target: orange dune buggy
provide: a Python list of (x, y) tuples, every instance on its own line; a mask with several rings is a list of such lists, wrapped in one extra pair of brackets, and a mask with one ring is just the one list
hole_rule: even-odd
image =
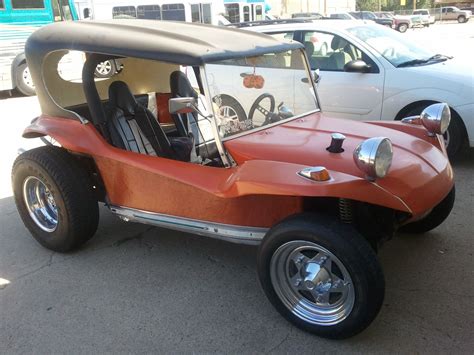
[[(17, 208), (26, 226), (39, 243), (52, 250), (64, 252), (80, 247), (95, 234), (99, 218), (98, 203), (102, 202), (123, 220), (144, 223), (240, 243), (260, 244), (258, 256), (258, 274), (265, 293), (280, 313), (297, 326), (324, 337), (341, 338), (352, 336), (367, 327), (377, 315), (384, 297), (384, 277), (375, 253), (378, 245), (399, 230), (418, 233), (434, 229), (449, 215), (454, 201), (453, 175), (441, 137), (449, 125), (450, 113), (446, 105), (438, 104), (427, 108), (421, 116), (408, 118), (401, 122), (356, 122), (324, 117), (321, 112), (312, 74), (309, 70), (302, 45), (294, 42), (282, 43), (265, 35), (203, 25), (133, 20), (110, 22), (82, 22), (53, 24), (36, 31), (27, 42), (26, 55), (43, 113), (24, 132), (24, 138), (47, 137), (59, 144), (34, 149), (21, 154), (14, 163), (12, 180)], [(93, 74), (98, 63), (119, 58), (124, 68), (112, 78), (96, 79)], [(82, 72), (75, 76), (57, 68), (66, 56), (81, 51)]]

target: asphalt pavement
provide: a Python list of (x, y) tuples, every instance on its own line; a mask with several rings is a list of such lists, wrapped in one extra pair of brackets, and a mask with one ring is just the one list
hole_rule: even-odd
[[(19, 138), (22, 129), (39, 111), (35, 98), (9, 97), (3, 94), (0, 98), (0, 109), (3, 131), (0, 150), (0, 353), (151, 353), (215, 352), (224, 353), (317, 353), (321, 352), (404, 353), (472, 353), (474, 348), (474, 229), (472, 222), (474, 207), (474, 149), (467, 150), (453, 163), (457, 190), (457, 199), (452, 213), (445, 223), (426, 235), (398, 235), (386, 244), (379, 254), (386, 278), (386, 296), (381, 312), (369, 328), (358, 336), (344, 341), (329, 341), (305, 333), (287, 322), (273, 309), (260, 288), (256, 273), (256, 248), (236, 245), (202, 237), (120, 221), (102, 207), (100, 225), (96, 236), (79, 251), (68, 254), (56, 254), (38, 245), (23, 225), (15, 208), (9, 183), (10, 168), (18, 147), (29, 148), (40, 143)], [(439, 36), (450, 36), (439, 29), (442, 25), (426, 29)], [(473, 33), (467, 34), (464, 43), (474, 44)], [(415, 30), (411, 35), (421, 36), (422, 30)]]

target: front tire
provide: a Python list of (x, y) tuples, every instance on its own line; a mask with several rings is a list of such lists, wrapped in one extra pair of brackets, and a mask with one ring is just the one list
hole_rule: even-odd
[(466, 19), (466, 17), (464, 16), (460, 16), (457, 18), (458, 22), (459, 23), (463, 23), (467, 22)]
[(362, 331), (371, 323), (378, 313), (383, 302), (385, 285), (382, 269), (373, 250), (365, 239), (353, 228), (340, 222), (332, 217), (313, 214), (301, 214), (289, 218), (272, 228), (265, 237), (259, 249), (257, 266), (260, 282), (269, 300), (280, 313), (289, 321), (302, 329), (326, 338), (340, 339), (350, 337)]
[(399, 232), (403, 233), (420, 234), (425, 233), (437, 227), (443, 223), (450, 214), (454, 205), (455, 199), (455, 188), (454, 186), (447, 196), (436, 206), (433, 209), (429, 214), (422, 219), (408, 224), (403, 226), (399, 230)]
[(408, 27), (408, 25), (406, 24), (400, 24), (397, 29), (400, 33), (405, 33), (407, 31)]
[(98, 202), (93, 190), (91, 181), (86, 171), (82, 169), (75, 158), (61, 148), (50, 146), (45, 146), (27, 151), (19, 156), (14, 163), (12, 173), (12, 182), (15, 201), (19, 213), (25, 225), (36, 240), (45, 247), (51, 250), (59, 252), (67, 252), (78, 248), (92, 237), (97, 229), (99, 217)]

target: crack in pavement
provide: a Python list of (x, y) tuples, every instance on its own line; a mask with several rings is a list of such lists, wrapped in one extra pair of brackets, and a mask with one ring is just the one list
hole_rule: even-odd
[(32, 270), (20, 275), (13, 280), (14, 281), (15, 281), (19, 280), (36, 273), (47, 267), (51, 266), (53, 263), (53, 256), (57, 253), (53, 251), (50, 255), (48, 261), (44, 264)]
[(293, 328), (290, 328), (290, 329), (285, 337), (276, 345), (264, 353), (269, 354), (275, 352), (275, 350), (279, 348), (283, 343), (287, 341), (291, 333)]

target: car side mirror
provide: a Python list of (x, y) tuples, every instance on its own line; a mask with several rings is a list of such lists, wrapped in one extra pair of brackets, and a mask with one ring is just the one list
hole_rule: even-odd
[(172, 114), (181, 114), (197, 112), (197, 99), (192, 97), (180, 97), (178, 98), (173, 98), (169, 99), (169, 113)]
[(344, 70), (345, 72), (364, 73), (370, 73), (371, 69), (371, 66), (366, 63), (365, 61), (361, 60), (352, 60), (344, 65)]

